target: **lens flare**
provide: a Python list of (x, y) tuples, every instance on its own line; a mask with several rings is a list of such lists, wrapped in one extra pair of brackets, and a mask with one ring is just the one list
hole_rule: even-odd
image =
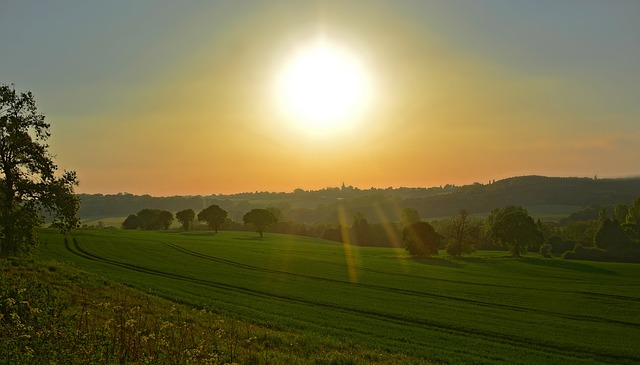
[(356, 269), (356, 260), (350, 240), (350, 234), (348, 229), (345, 209), (343, 204), (339, 203), (337, 209), (338, 217), (341, 230), (342, 239), (343, 243), (343, 248), (345, 256), (349, 279), (351, 283), (357, 283), (358, 279)]

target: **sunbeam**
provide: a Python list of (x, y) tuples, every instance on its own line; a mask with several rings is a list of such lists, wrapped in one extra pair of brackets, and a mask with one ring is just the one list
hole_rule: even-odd
[(355, 264), (356, 259), (355, 258), (351, 243), (349, 231), (347, 227), (347, 222), (345, 209), (343, 203), (339, 203), (337, 209), (338, 217), (340, 226), (343, 246), (349, 277), (350, 283), (357, 283), (358, 279)]
[[(405, 253), (402, 241), (397, 231), (393, 225), (393, 223), (389, 220), (381, 206), (378, 202), (374, 202), (373, 205), (374, 210), (389, 240), (393, 246), (393, 251), (399, 256)], [(400, 263), (404, 272), (408, 272), (408, 263), (404, 260), (398, 260)]]

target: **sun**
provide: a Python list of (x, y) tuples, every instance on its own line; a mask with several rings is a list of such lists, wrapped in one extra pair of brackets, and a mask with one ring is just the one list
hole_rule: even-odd
[(340, 47), (325, 40), (319, 40), (298, 49), (285, 64), (278, 76), (277, 83), (278, 102), (281, 110), (295, 126), (314, 134), (323, 134), (348, 129), (354, 126), (365, 110), (371, 98), (371, 83), (363, 65), (356, 57), (345, 48)]

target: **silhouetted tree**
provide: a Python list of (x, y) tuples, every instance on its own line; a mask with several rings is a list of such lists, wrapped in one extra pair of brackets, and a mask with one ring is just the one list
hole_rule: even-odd
[(244, 215), (243, 220), (244, 224), (253, 224), (254, 230), (259, 233), (261, 239), (263, 236), (263, 232), (269, 227), (273, 225), (277, 222), (277, 218), (273, 214), (273, 213), (265, 209), (253, 209)]
[(481, 242), (481, 233), (482, 223), (478, 220), (472, 218), (466, 209), (461, 209), (458, 216), (450, 218), (444, 225), (444, 234), (447, 241), (446, 251), (452, 256), (458, 258), (464, 254), (473, 252), (475, 250), (475, 246)]
[(202, 210), (198, 215), (198, 220), (201, 222), (205, 222), (209, 228), (213, 230), (217, 233), (219, 228), (225, 221), (227, 217), (227, 211), (221, 208), (217, 205), (212, 205)]
[(499, 220), (506, 215), (513, 212), (522, 212), (528, 215), (528, 212), (521, 206), (508, 205), (502, 208), (497, 208), (493, 209), (487, 218), (486, 218), (484, 227), (485, 227), (487, 237), (493, 241), (497, 241), (492, 235), (492, 226)]
[(173, 220), (173, 214), (170, 212), (158, 209), (150, 209), (146, 208), (141, 210), (137, 213), (137, 217), (139, 221), (139, 227), (145, 230), (155, 230), (168, 229), (171, 224)]
[(628, 246), (631, 242), (630, 238), (617, 222), (606, 218), (601, 224), (594, 238), (595, 246), (601, 249), (608, 250), (618, 247), (623, 247)]
[(45, 221), (41, 213), (46, 212), (53, 220), (53, 225), (64, 230), (75, 228), (79, 222), (76, 216), (79, 207), (79, 201), (72, 190), (78, 183), (75, 171), (66, 171), (60, 176), (56, 176), (57, 168), (45, 142), (50, 137), (49, 124), (45, 122), (45, 116), (38, 112), (36, 102), (31, 92), (17, 93), (13, 86), (0, 84), (0, 255), (6, 256), (24, 253), (37, 244), (37, 228)]
[(405, 208), (401, 213), (401, 220), (402, 224), (406, 227), (420, 221), (420, 217), (419, 214), (416, 209), (412, 208)]
[(403, 229), (403, 239), (405, 242), (405, 248), (412, 256), (430, 256), (437, 255), (439, 246), (442, 240), (442, 236), (436, 232), (434, 228), (428, 222), (418, 221)]
[(500, 215), (498, 220), (494, 221), (490, 229), (493, 239), (509, 248), (509, 252), (515, 257), (520, 257), (522, 253), (525, 253), (529, 245), (538, 245), (543, 242), (542, 234), (539, 230), (533, 218), (528, 215), (524, 209), (513, 211), (505, 215)]
[(266, 210), (272, 213), (274, 217), (276, 217), (277, 222), (280, 222), (284, 220), (283, 214), (281, 210), (275, 207), (270, 207), (266, 208)]
[(353, 223), (352, 228), (354, 243), (359, 244), (363, 244), (368, 242), (370, 238), (370, 229), (369, 224), (365, 217), (359, 212), (355, 214)]
[(186, 232), (190, 229), (195, 218), (195, 211), (192, 209), (183, 209), (185, 210), (178, 211), (176, 214), (176, 218), (180, 223), (182, 227)]
[(136, 229), (141, 228), (141, 222), (137, 215), (133, 214), (130, 214), (125, 220), (122, 224), (122, 228), (125, 229)]
[(172, 213), (168, 211), (164, 210), (160, 211), (158, 219), (159, 219), (161, 225), (164, 230), (168, 230), (172, 223), (174, 219), (173, 215)]

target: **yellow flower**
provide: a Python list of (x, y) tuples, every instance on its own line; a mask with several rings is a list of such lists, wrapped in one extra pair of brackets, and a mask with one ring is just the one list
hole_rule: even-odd
[(124, 326), (125, 328), (129, 327), (133, 327), (137, 321), (134, 319), (130, 319), (126, 321)]

